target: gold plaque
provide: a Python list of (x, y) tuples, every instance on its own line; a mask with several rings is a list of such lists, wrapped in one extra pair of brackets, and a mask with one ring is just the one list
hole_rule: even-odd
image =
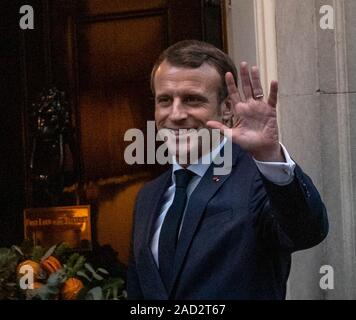
[(61, 242), (66, 242), (72, 249), (91, 249), (91, 241), (90, 206), (69, 206), (65, 207), (35, 208), (24, 209), (24, 233), (25, 239), (32, 240), (35, 245), (40, 245), (44, 247), (52, 246)]

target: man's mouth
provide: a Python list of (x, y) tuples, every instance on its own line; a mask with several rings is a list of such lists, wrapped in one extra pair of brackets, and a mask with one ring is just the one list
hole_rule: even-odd
[(191, 134), (195, 132), (197, 132), (198, 129), (194, 128), (177, 128), (179, 129), (171, 128), (167, 128), (169, 131), (170, 132), (175, 135), (178, 136), (189, 134)]

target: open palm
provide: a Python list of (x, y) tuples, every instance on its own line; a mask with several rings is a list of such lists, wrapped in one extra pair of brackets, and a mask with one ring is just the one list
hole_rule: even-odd
[(226, 126), (220, 122), (216, 121), (208, 121), (207, 125), (212, 128), (219, 129), (234, 142), (238, 144), (258, 160), (265, 161), (283, 161), (278, 135), (277, 112), (276, 108), (277, 102), (278, 84), (276, 80), (271, 82), (269, 97), (267, 101), (263, 101), (263, 95), (258, 68), (252, 66), (251, 73), (251, 79), (250, 77), (247, 63), (243, 62), (240, 66), (240, 71), (243, 95), (245, 99), (242, 99), (234, 80), (233, 76), (230, 72), (226, 73), (225, 78), (231, 105), (235, 120), (232, 129)]

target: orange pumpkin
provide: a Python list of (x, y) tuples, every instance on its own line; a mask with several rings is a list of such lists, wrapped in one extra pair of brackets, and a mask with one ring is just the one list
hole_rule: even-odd
[(58, 259), (53, 256), (49, 256), (48, 258), (41, 262), (41, 265), (43, 269), (47, 271), (48, 274), (51, 274), (57, 271), (62, 268), (62, 266)]
[(32, 268), (34, 277), (36, 280), (39, 276), (41, 271), (41, 267), (40, 264), (32, 260), (26, 260), (18, 264), (16, 271), (18, 278), (22, 277), (25, 273), (23, 270), (21, 273), (21, 268), (24, 266), (28, 266)]
[(81, 280), (77, 279), (78, 278), (70, 277), (72, 278), (68, 278), (63, 285), (61, 292), (62, 298), (65, 300), (75, 300), (79, 292), (84, 286)]
[(38, 289), (42, 287), (44, 285), (42, 283), (38, 282), (34, 282), (33, 285), (33, 289)]

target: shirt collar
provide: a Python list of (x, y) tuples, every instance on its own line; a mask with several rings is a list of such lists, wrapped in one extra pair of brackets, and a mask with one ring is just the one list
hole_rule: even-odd
[[(227, 140), (226, 136), (224, 138), (217, 147), (214, 148), (211, 152), (204, 155), (195, 163), (191, 164), (186, 168), (191, 171), (200, 177), (203, 177), (213, 161), (227, 141)], [(175, 156), (173, 156), (173, 164), (172, 177), (173, 181), (175, 181), (175, 177), (174, 172), (181, 169), (185, 169), (177, 163), (176, 160)]]

